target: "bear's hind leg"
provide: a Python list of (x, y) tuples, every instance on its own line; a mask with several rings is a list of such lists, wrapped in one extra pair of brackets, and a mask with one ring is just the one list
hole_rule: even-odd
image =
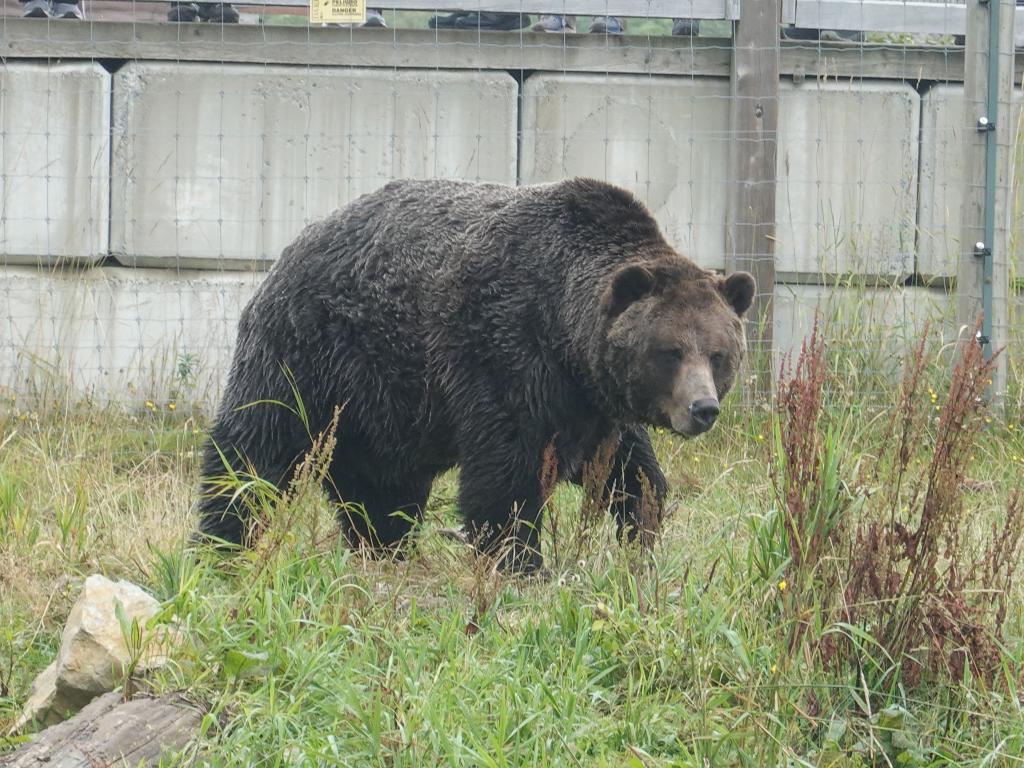
[(405, 478), (400, 482), (391, 482), (383, 478), (367, 479), (332, 470), (328, 493), (339, 506), (337, 517), (350, 546), (354, 548), (366, 548), (376, 555), (402, 558), (411, 530), (422, 520), (433, 478)]
[[(247, 486), (249, 473), (255, 470), (260, 480), (268, 481), (280, 489), (286, 489), (294, 472), (294, 460), (281, 460), (254, 468), (237, 456), (232, 459), (228, 453), (224, 453), (224, 459), (212, 441), (205, 447), (200, 485), (200, 496), (197, 506), (198, 526), (191, 539), (195, 543), (208, 543), (250, 546), (256, 537), (258, 522), (254, 517), (259, 515), (262, 507), (270, 498), (262, 499), (252, 485)], [(238, 474), (240, 481), (232, 480), (229, 476), (232, 472)], [(224, 464), (225, 459), (232, 463), (231, 471)]]
[(493, 435), (489, 450), (481, 446), (479, 451), (469, 454), (462, 464), (459, 495), (461, 512), (464, 518), (467, 534), (478, 551), (498, 559), (498, 568), (505, 573), (530, 574), (543, 570), (543, 559), (541, 551), (542, 500), (540, 482), (540, 449), (525, 454), (537, 453), (535, 462), (524, 460), (524, 452), (515, 450), (511, 445), (494, 447), (496, 439)]

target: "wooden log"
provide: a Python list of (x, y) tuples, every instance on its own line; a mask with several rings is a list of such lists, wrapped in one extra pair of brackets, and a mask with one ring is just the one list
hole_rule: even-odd
[(139, 697), (124, 703), (121, 693), (110, 693), (97, 698), (69, 720), (41, 731), (33, 741), (6, 755), (0, 755), (0, 767), (9, 768), (102, 768), (118, 766), (156, 765), (162, 756), (185, 747), (198, 733), (202, 713), (179, 696), (156, 698)]

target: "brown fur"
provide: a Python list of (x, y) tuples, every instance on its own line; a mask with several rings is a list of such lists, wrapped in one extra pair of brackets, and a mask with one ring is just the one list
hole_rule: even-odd
[[(340, 404), (343, 408), (328, 489), (338, 502), (361, 505), (366, 515), (342, 520), (349, 540), (389, 552), (400, 548), (424, 506), (434, 477), (454, 466), (461, 467), (459, 507), (470, 537), (482, 551), (503, 555), (505, 566), (527, 569), (540, 565), (539, 528), (549, 473), (541, 472), (544, 455), (557, 459), (556, 480), (579, 480), (581, 467), (609, 439), (617, 445), (607, 483), (609, 503), (622, 531), (635, 532), (640, 509), (659, 507), (667, 488), (644, 425), (664, 425), (690, 436), (710, 427), (714, 417), (695, 422), (695, 403), (718, 403), (731, 385), (743, 355), (742, 316), (754, 292), (753, 279), (741, 272), (723, 281), (671, 249), (646, 208), (624, 190), (593, 180), (575, 179), (556, 184), (521, 187), (441, 181), (394, 182), (309, 227), (288, 247), (243, 314), (229, 385), (214, 427), (205, 458), (200, 532), (232, 542), (245, 542), (249, 515), (244, 494), (217, 495), (215, 477), (224, 473), (222, 456), (237, 470), (249, 469), (278, 484), (288, 483), (298, 458)], [(247, 403), (292, 402), (297, 392), (310, 418), (307, 426), (280, 407)]]

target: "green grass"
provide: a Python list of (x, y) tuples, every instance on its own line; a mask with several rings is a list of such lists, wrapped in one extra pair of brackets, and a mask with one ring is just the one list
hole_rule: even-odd
[[(438, 481), (415, 556), (401, 564), (367, 560), (339, 545), (325, 501), (299, 493), (288, 530), (271, 527), (268, 547), (224, 561), (185, 554), (203, 424), (177, 413), (79, 408), (38, 414), (11, 406), (0, 415), (0, 731), (17, 716), (32, 679), (53, 659), (64, 619), (84, 576), (95, 571), (135, 580), (165, 603), (164, 619), (177, 621), (185, 639), (154, 684), (158, 690), (182, 690), (212, 708), (197, 745), (170, 765), (195, 757), (210, 765), (493, 766), (1011, 766), (1024, 764), (1024, 727), (1018, 685), (1024, 660), (1021, 589), (1014, 587), (996, 681), (928, 675), (909, 686), (890, 674), (894, 662), (866, 628), (820, 623), (826, 598), (811, 582), (796, 587), (772, 488), (769, 448), (774, 436), (770, 407), (737, 393), (719, 426), (707, 437), (687, 443), (659, 433), (655, 443), (673, 487), (669, 523), (650, 558), (616, 544), (609, 522), (592, 531), (580, 527), (578, 490), (560, 487), (550, 506), (555, 525), (545, 538), (550, 580), (513, 580), (491, 574), (460, 544), (436, 532), (455, 521), (456, 475)], [(1000, 516), (1024, 469), (1024, 437), (1020, 424), (991, 420), (971, 456), (963, 528), (980, 535)], [(838, 388), (838, 376), (827, 394), (826, 417), (843, 432), (836, 445), (842, 481), (854, 484), (853, 464), (875, 454), (894, 410)], [(839, 632), (852, 640), (850, 663), (828, 663), (820, 641)], [(941, 403), (946, 366), (940, 359), (930, 371)]]

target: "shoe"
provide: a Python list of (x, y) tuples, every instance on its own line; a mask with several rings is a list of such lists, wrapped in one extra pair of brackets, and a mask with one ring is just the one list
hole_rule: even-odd
[(836, 30), (821, 30), (819, 36), (819, 40), (831, 42), (864, 42), (864, 33), (860, 31)]
[(818, 40), (819, 32), (817, 29), (810, 29), (793, 26), (788, 26), (782, 28), (782, 39), (815, 41)]
[(808, 41), (847, 42), (864, 42), (864, 33), (859, 31), (837, 30), (820, 30), (792, 26), (783, 28), (782, 33), (784, 39)]
[(594, 34), (608, 34), (615, 35), (624, 33), (625, 25), (624, 20), (614, 16), (600, 16), (594, 18), (588, 31)]
[(699, 35), (699, 20), (695, 19), (679, 18), (675, 18), (671, 33), (672, 36), (695, 37)]
[(197, 3), (185, 3), (175, 2), (171, 4), (167, 14), (168, 21), (175, 22), (194, 22), (198, 20), (199, 16), (199, 9)]
[(482, 12), (468, 14), (455, 20), (455, 29), (475, 29), (497, 31), (509, 31), (523, 28), (530, 24), (529, 16), (513, 13)]
[(198, 15), (201, 20), (213, 23), (230, 24), (239, 23), (239, 12), (229, 3), (220, 3), (202, 2), (198, 4)]
[(471, 15), (469, 12), (456, 12), (446, 15), (438, 15), (431, 17), (428, 21), (428, 28), (435, 29), (452, 29), (456, 28), (456, 21), (460, 18)]
[(51, 7), (50, 0), (28, 0), (22, 4), (24, 9), (22, 14), (24, 18), (48, 18), (51, 14)]
[(84, 20), (84, 14), (78, 2), (54, 2), (51, 9), (51, 16), (60, 19), (69, 19)]
[(366, 20), (358, 26), (362, 27), (386, 28), (387, 25), (380, 9), (366, 8)]
[(575, 17), (571, 16), (553, 15), (542, 15), (537, 23), (532, 26), (531, 30), (537, 32), (564, 33), (575, 33)]

